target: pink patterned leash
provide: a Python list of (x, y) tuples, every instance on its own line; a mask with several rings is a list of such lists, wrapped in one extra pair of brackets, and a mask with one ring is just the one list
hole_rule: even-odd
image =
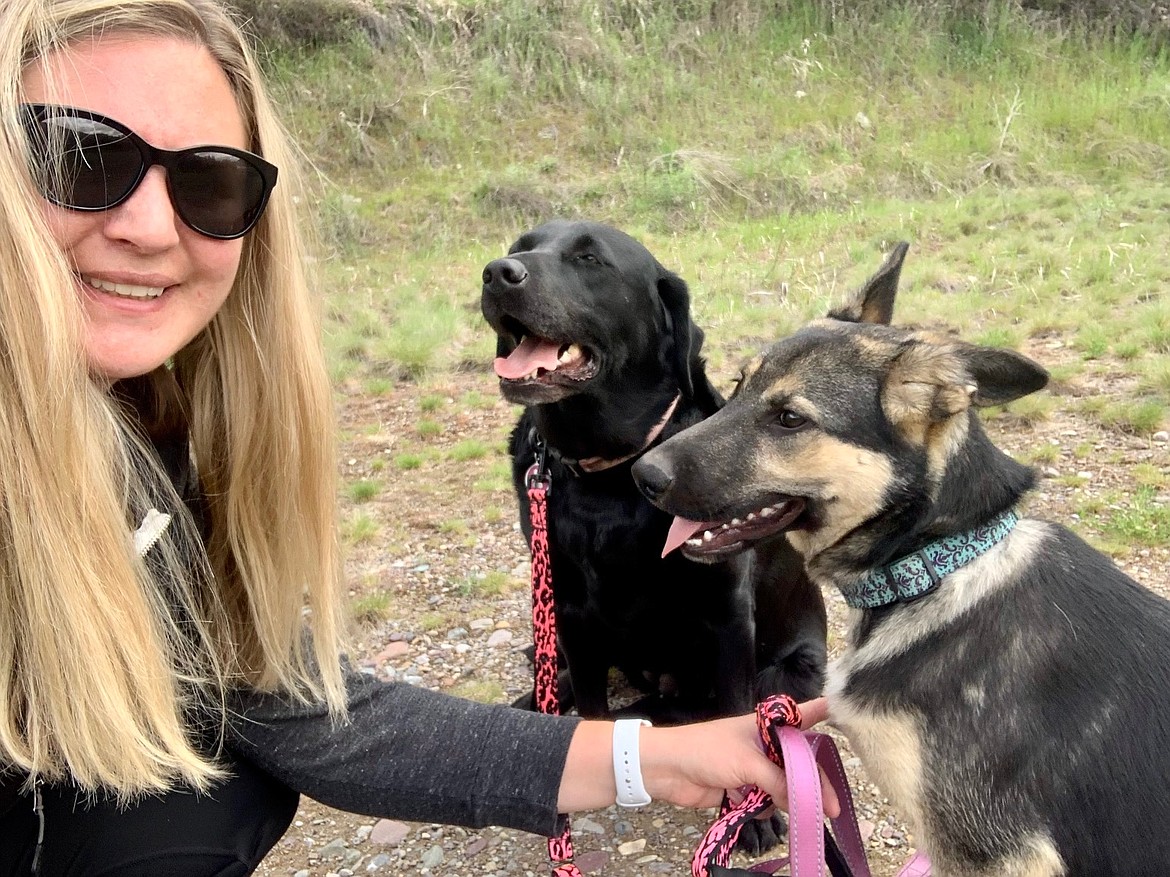
[[(554, 715), (559, 713), (555, 610), (551, 585), (551, 568), (548, 545), (547, 514), (547, 496), (551, 488), (551, 477), (547, 469), (544, 443), (538, 440), (536, 460), (526, 473), (525, 483), (530, 504), (531, 531), (530, 546), (532, 561), (534, 660), (534, 679), (535, 699), (538, 711)], [(562, 813), (558, 821), (558, 834), (548, 838), (548, 851), (553, 877), (584, 877), (579, 868), (573, 861), (574, 855), (569, 818)]]

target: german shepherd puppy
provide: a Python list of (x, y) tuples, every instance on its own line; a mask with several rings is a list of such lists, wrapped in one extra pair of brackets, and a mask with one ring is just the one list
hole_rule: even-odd
[(1015, 877), (1170, 875), (1170, 604), (1149, 592), (1063, 526), (1020, 516), (1014, 511), (1033, 482), (1032, 472), (992, 446), (975, 409), (1007, 403), (1044, 387), (1048, 375), (1039, 365), (1012, 351), (972, 346), (948, 336), (890, 327), (897, 283), (887, 271), (868, 281), (852, 304), (778, 342), (744, 369), (737, 389), (721, 411), (645, 455), (633, 469), (638, 485), (657, 505), (689, 522), (678, 526), (684, 555), (723, 559), (783, 530), (802, 555), (815, 582), (838, 589), (853, 607), (847, 649), (829, 668), (830, 720), (845, 732), (871, 774), (913, 828), (920, 848), (932, 859), (934, 875), (1009, 875)]
[(484, 317), (497, 334), (496, 368), (503, 397), (524, 407), (509, 443), (524, 535), (531, 532), (525, 475), (543, 447), (552, 484), (548, 497), (549, 548), (559, 644), (572, 684), (561, 686), (565, 708), (572, 702), (586, 718), (609, 715), (609, 668), (620, 668), (647, 696), (635, 709), (657, 722), (676, 722), (749, 711), (760, 697), (783, 691), (802, 698), (821, 692), (826, 655), (826, 618), (821, 594), (782, 535), (757, 543), (755, 550), (713, 565), (662, 555), (661, 548), (672, 519), (641, 496), (629, 474), (633, 461), (648, 447), (715, 412), (724, 400), (708, 381), (700, 351), (704, 335), (691, 319), (687, 283), (664, 267), (635, 239), (608, 225), (584, 221), (551, 221), (521, 235), (505, 256), (484, 266), (481, 306)]

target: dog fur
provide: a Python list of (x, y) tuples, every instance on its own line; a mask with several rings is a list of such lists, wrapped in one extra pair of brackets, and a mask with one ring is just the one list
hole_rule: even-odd
[(632, 711), (666, 723), (747, 712), (761, 696), (783, 690), (801, 698), (819, 693), (824, 681), (826, 622), (822, 598), (782, 535), (724, 563), (706, 564), (660, 554), (671, 518), (645, 501), (630, 478), (630, 467), (666, 414), (660, 437), (665, 438), (717, 411), (723, 400), (707, 379), (700, 350), (704, 335), (690, 319), (688, 286), (630, 236), (602, 223), (554, 220), (520, 236), (504, 258), (488, 263), (483, 272), (482, 312), (498, 336), (497, 370), (504, 397), (525, 407), (509, 443), (524, 536), (531, 532), (525, 478), (540, 440), (546, 444), (552, 485), (548, 498), (549, 543), (559, 645), (569, 674), (562, 696), (586, 717), (609, 716), (609, 670), (617, 666), (646, 696)]
[[(1170, 717), (1170, 604), (1144, 588), (1063, 526), (1024, 517), (1002, 541), (916, 599), (852, 613), (847, 649), (829, 667), (830, 721), (843, 730), (875, 780), (912, 827), (917, 844), (932, 859), (934, 876), (1170, 875)], [(682, 550), (719, 557), (783, 528), (818, 584), (848, 590), (866, 575), (942, 537), (966, 532), (1019, 503), (1033, 483), (1033, 473), (992, 445), (975, 409), (1005, 403), (1042, 388), (1048, 376), (1040, 366), (1016, 352), (973, 346), (950, 337), (890, 326), (904, 244), (849, 306), (775, 344), (745, 368), (738, 388), (720, 412), (646, 454), (633, 469), (637, 482), (662, 509), (703, 524), (713, 537), (691, 539)], [(723, 530), (718, 522), (774, 509), (754, 533)]]

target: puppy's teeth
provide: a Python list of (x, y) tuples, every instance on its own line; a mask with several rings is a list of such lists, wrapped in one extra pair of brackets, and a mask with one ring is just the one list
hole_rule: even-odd
[(746, 520), (750, 522), (756, 519), (756, 515), (753, 511), (752, 513), (748, 513)]
[(741, 526), (743, 522), (738, 518), (733, 518), (730, 523), (731, 527)]
[(688, 546), (695, 547), (701, 547), (702, 543), (702, 540), (698, 538), (687, 539), (686, 543)]
[(702, 539), (703, 542), (711, 542), (714, 538), (714, 533), (709, 530), (704, 532)]
[(558, 361), (563, 364), (570, 362), (579, 358), (581, 354), (581, 348), (576, 344), (570, 344), (565, 348), (563, 353), (559, 356)]
[(765, 518), (770, 516), (775, 513), (775, 507), (766, 507), (760, 510), (760, 516)]

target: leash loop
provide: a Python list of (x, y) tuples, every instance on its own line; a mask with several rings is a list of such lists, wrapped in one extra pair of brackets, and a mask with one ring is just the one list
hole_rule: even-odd
[[(531, 576), (533, 593), (532, 608), (534, 644), (534, 695), (538, 711), (548, 714), (559, 714), (558, 676), (555, 611), (551, 583), (551, 567), (548, 543), (547, 498), (551, 490), (551, 476), (547, 467), (546, 447), (543, 440), (537, 439), (535, 460), (527, 472), (525, 480), (530, 506), (531, 538)], [(553, 877), (584, 877), (575, 862), (569, 817), (563, 814), (559, 818), (556, 833), (548, 838), (548, 851)]]
[[(773, 875), (790, 865), (792, 877), (824, 877), (826, 870), (833, 877), (871, 877), (856, 820), (852, 797), (836, 747), (828, 735), (799, 731), (801, 716), (798, 705), (788, 695), (777, 695), (759, 703), (756, 710), (757, 726), (765, 754), (785, 770), (788, 783), (789, 855), (744, 869), (728, 867), (732, 850), (742, 827), (771, 808), (773, 800), (759, 788), (752, 788), (738, 805), (732, 806), (725, 796), (720, 816), (710, 828), (692, 857), (692, 877), (750, 877), (757, 874)], [(825, 823), (819, 777), (823, 770), (841, 805), (841, 815)]]

